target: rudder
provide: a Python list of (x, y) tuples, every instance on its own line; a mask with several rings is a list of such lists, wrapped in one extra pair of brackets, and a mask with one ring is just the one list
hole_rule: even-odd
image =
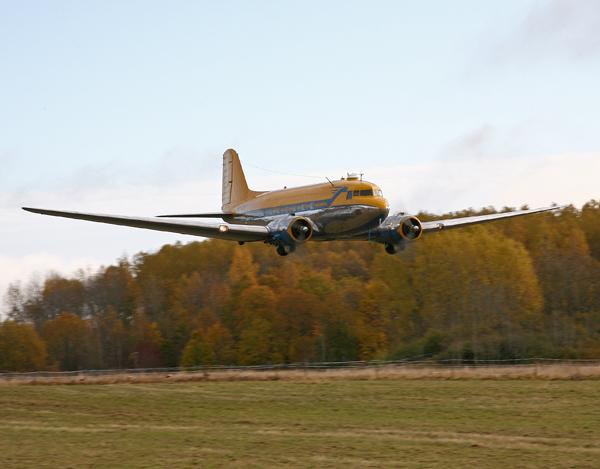
[(234, 212), (236, 206), (255, 197), (257, 193), (249, 189), (246, 180), (239, 157), (236, 151), (232, 149), (227, 149), (223, 155), (222, 190), (222, 212)]

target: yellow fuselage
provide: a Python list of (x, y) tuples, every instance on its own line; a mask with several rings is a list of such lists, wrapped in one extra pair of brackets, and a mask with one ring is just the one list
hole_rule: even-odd
[(389, 205), (378, 186), (370, 182), (351, 179), (342, 179), (333, 182), (283, 189), (261, 193), (252, 199), (244, 202), (234, 208), (234, 220), (239, 222), (256, 223), (261, 221), (266, 223), (273, 217), (285, 215), (303, 216), (312, 220), (318, 228), (315, 238), (328, 239), (358, 236), (379, 225), (389, 212)]

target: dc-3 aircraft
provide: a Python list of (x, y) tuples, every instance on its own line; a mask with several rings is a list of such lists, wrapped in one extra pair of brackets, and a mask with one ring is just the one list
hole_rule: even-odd
[[(223, 156), (222, 191), (222, 211), (215, 213), (165, 215), (149, 218), (62, 211), (23, 207), (27, 211), (42, 214), (140, 228), (236, 241), (240, 244), (261, 241), (275, 246), (278, 254), (284, 256), (294, 251), (297, 245), (310, 241), (354, 240), (373, 241), (383, 244), (387, 253), (394, 254), (403, 249), (407, 243), (417, 240), (424, 234), (448, 229), (555, 210), (561, 207), (552, 207), (432, 221), (422, 222), (415, 216), (400, 212), (389, 216), (389, 205), (379, 187), (353, 174), (339, 180), (304, 186), (262, 192), (249, 190), (237, 152), (229, 148)], [(197, 220), (181, 220), (181, 218), (221, 218), (225, 223), (208, 223)]]

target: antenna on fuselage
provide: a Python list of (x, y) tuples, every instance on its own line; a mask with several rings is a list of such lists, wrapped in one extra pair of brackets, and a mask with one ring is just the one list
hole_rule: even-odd
[(331, 184), (331, 186), (335, 188), (335, 186), (331, 180), (327, 177), (324, 178)]

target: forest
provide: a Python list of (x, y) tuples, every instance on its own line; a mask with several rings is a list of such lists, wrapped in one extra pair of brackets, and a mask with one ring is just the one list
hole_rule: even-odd
[[(143, 252), (92, 272), (82, 270), (69, 277), (51, 273), (43, 280), (12, 284), (4, 296), (7, 317), (0, 325), (0, 371), (104, 369), (218, 365), (237, 365), (414, 358), (476, 360), (538, 357), (557, 358), (600, 358), (600, 202), (592, 200), (579, 209), (571, 206), (561, 211), (427, 235), (396, 256), (386, 255), (382, 245), (364, 242), (308, 242), (288, 257), (278, 257), (271, 246), (255, 243), (243, 244), (214, 240), (168, 245), (153, 253)], [(446, 214), (442, 217), (492, 213), (494, 208)], [(432, 214), (420, 213), (422, 221), (438, 218)]]

